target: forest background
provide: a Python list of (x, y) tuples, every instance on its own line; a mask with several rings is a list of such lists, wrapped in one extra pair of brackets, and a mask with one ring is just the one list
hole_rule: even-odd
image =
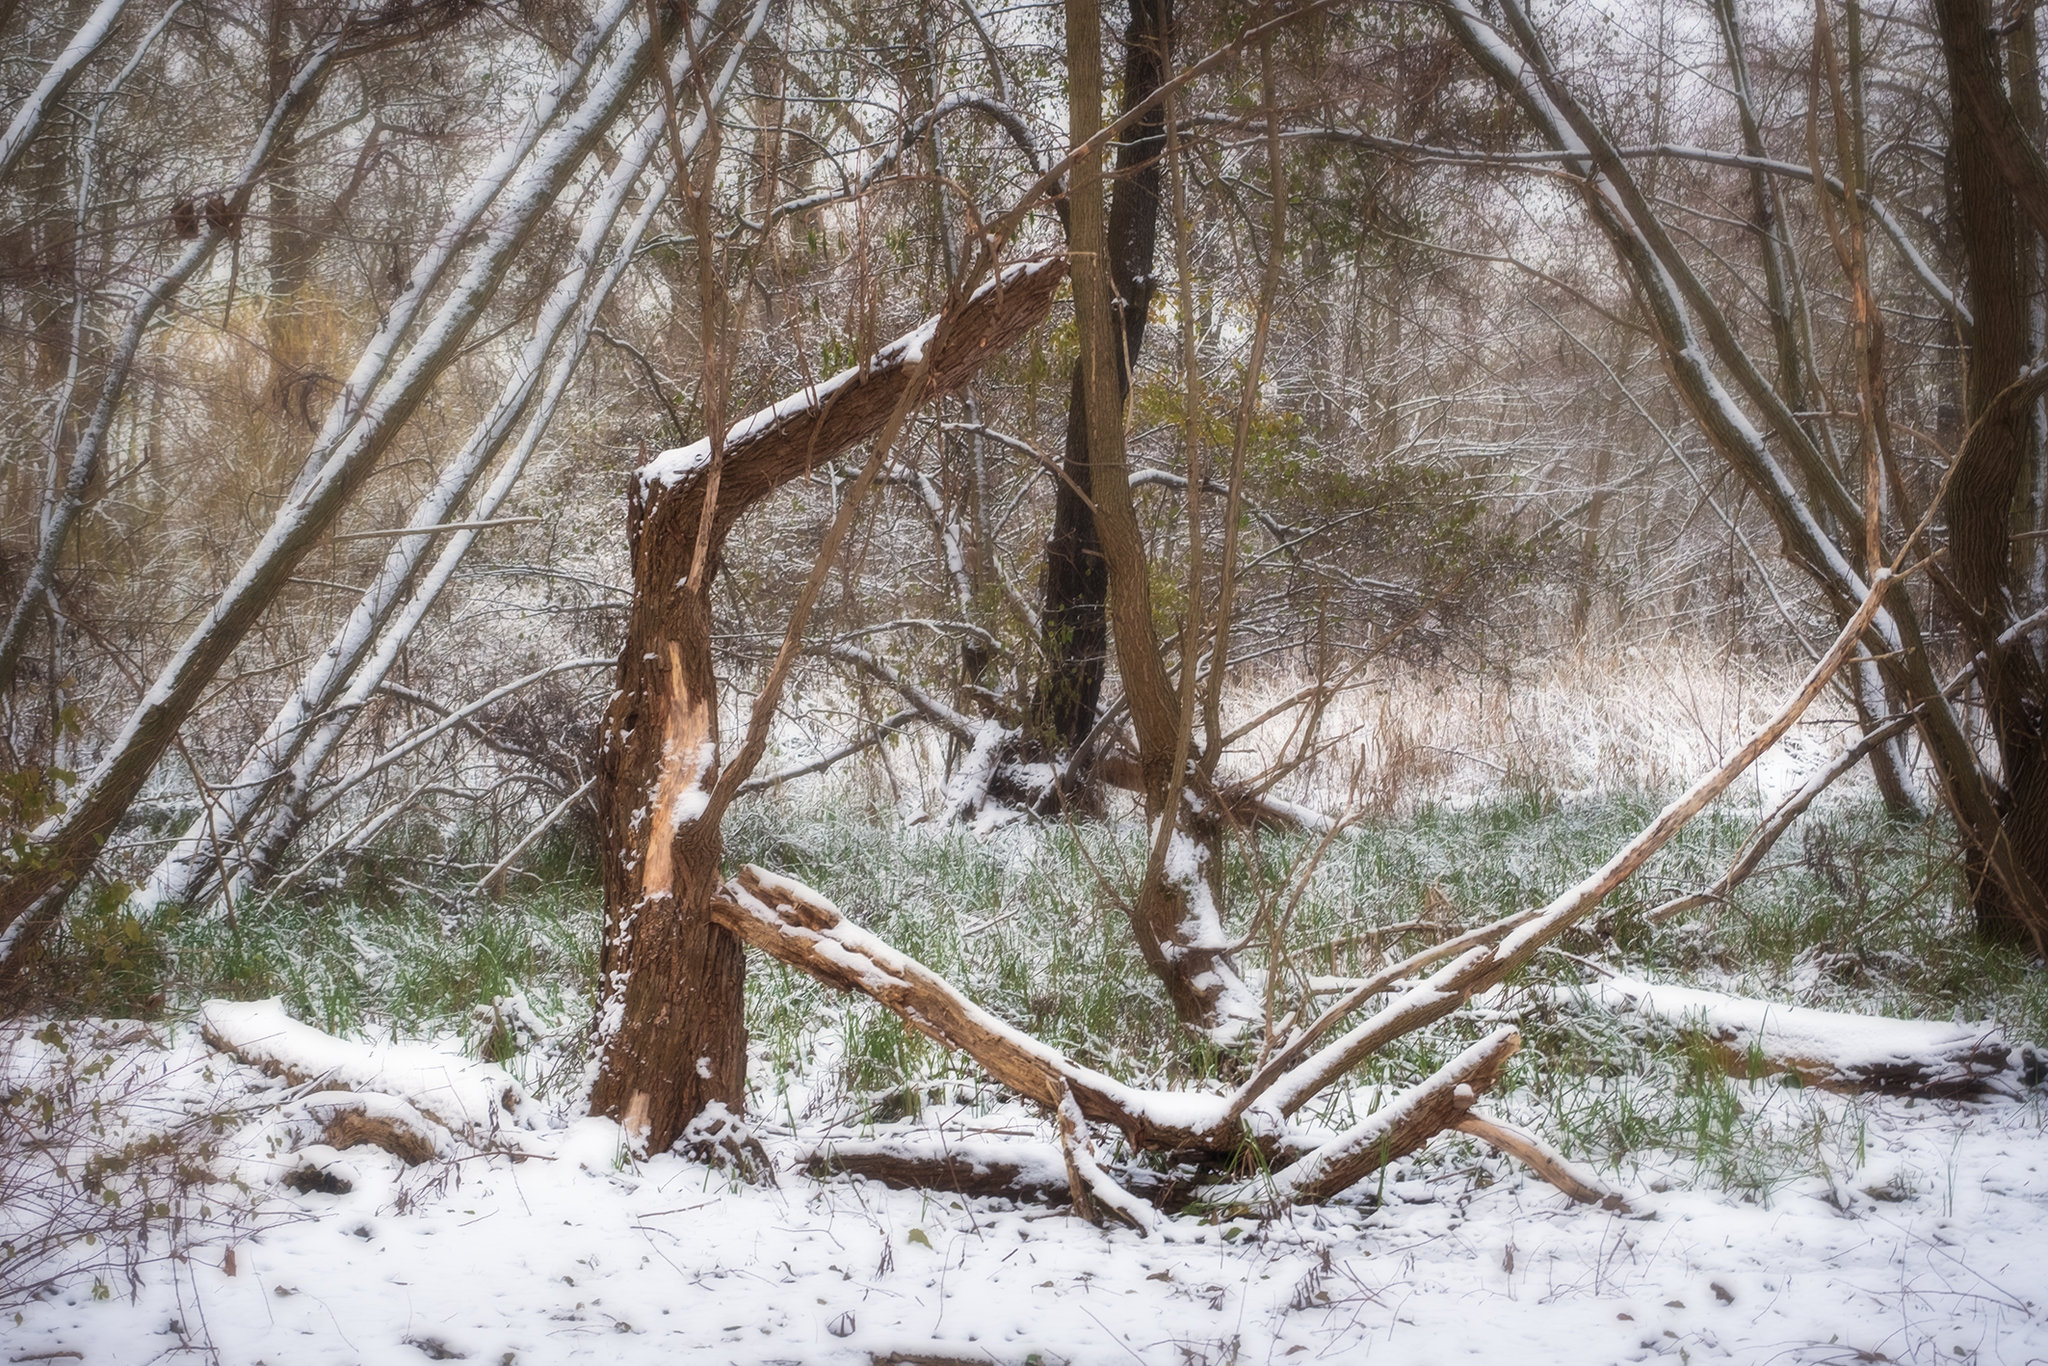
[[(1047, 6), (505, 0), (1, 4), (0, 435), (0, 980), (16, 1013), (187, 1018), (203, 998), (272, 996), (323, 1028), (469, 1029), (494, 1061), (531, 1049), (641, 1148), (759, 1160), (739, 1120), (801, 1071), (817, 998), (780, 967), (750, 992), (742, 942), (881, 1003), (842, 1020), (837, 1085), (876, 1115), (912, 1114), (957, 1081), (939, 1043), (1059, 1118), (1076, 1205), (1144, 1227), (1152, 1216), (1093, 1161), (1089, 1126), (1241, 1179), (1247, 1138), (1301, 1201), (1338, 1195), (1391, 1156), (1270, 1130), (1360, 1065), (1417, 1103), (1496, 1082), (1520, 1035), (1385, 1051), (1501, 984), (1617, 956), (1810, 1000), (1903, 1014), (1996, 1013), (2019, 1035), (2048, 1037), (2035, 967), (2048, 925), (2048, 186), (2036, 7), (1955, 0), (1876, 6), (1381, 4)], [(1088, 1069), (1237, 1099), (1177, 1111)], [(862, 940), (781, 871), (826, 890), (908, 955)], [(931, 968), (995, 1013), (944, 1015)]]

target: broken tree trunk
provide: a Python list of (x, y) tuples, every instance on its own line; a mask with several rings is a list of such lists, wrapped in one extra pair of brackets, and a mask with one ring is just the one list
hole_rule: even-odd
[(729, 532), (750, 506), (858, 442), (876, 436), (908, 405), (959, 389), (991, 358), (1045, 317), (1065, 266), (1058, 259), (1011, 266), (956, 308), (884, 348), (863, 364), (799, 392), (731, 427), (715, 461), (709, 441), (659, 454), (638, 472), (631, 489), (628, 526), (635, 590), (615, 691), (604, 725), (597, 773), (606, 907), (597, 1031), (601, 1058), (591, 1108), (614, 1116), (655, 1151), (669, 1147), (708, 1106), (739, 1113), (744, 1097), (743, 960), (738, 942), (710, 914), (722, 850), (715, 790), (721, 777), (709, 595)]
[[(1601, 867), (1547, 905), (1512, 915), (1443, 943), (1356, 988), (1278, 1046), (1265, 1066), (1231, 1095), (1142, 1091), (1079, 1064), (982, 1010), (939, 975), (846, 920), (827, 899), (798, 883), (747, 865), (709, 902), (708, 916), (732, 935), (829, 984), (876, 999), (935, 1042), (969, 1055), (994, 1077), (1061, 1118), (1063, 1135), (1088, 1122), (1114, 1125), (1134, 1148), (1163, 1151), (1226, 1166), (1254, 1148), (1277, 1170), (1270, 1178), (1215, 1188), (1217, 1198), (1251, 1204), (1325, 1199), (1448, 1127), (1462, 1126), (1527, 1161), (1548, 1180), (1561, 1161), (1536, 1162), (1524, 1154), (1547, 1152), (1491, 1121), (1470, 1120), (1469, 1109), (1520, 1043), (1516, 1030), (1499, 1030), (1341, 1136), (1328, 1137), (1291, 1129), (1288, 1122), (1307, 1102), (1387, 1044), (1454, 1012), (1477, 992), (1500, 983), (1560, 934), (1589, 915), (1787, 732), (1850, 657), (1897, 578), (1880, 570), (1871, 591), (1810, 674), (1773, 718), (1717, 768), (1697, 781)], [(1123, 1193), (1075, 1160), (1071, 1135), (1065, 1145), (1077, 1204)], [(1350, 1012), (1392, 992), (1382, 1008), (1344, 1034), (1316, 1047)], [(1607, 1195), (1577, 1176), (1559, 1187), (1577, 1199)], [(1420, 982), (1411, 976), (1448, 957), (1451, 961)]]

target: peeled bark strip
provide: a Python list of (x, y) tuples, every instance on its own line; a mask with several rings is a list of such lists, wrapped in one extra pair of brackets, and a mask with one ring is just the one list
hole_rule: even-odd
[(731, 427), (714, 466), (709, 441), (659, 454), (640, 470), (631, 487), (628, 524), (635, 590), (613, 701), (607, 711), (597, 771), (606, 910), (597, 1032), (601, 1059), (591, 1107), (620, 1117), (655, 1149), (667, 1148), (708, 1105), (740, 1113), (745, 1091), (744, 962), (738, 940), (712, 914), (723, 847), (712, 796), (723, 773), (711, 648), (710, 588), (721, 565), (725, 539), (744, 512), (777, 489), (883, 429), (905, 405), (959, 389), (989, 360), (1046, 317), (1065, 264), (1057, 259), (1012, 265), (962, 303), (950, 317), (934, 318), (856, 367), (807, 388)]

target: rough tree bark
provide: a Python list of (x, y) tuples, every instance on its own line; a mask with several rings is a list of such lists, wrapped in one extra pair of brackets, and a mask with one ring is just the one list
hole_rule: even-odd
[[(1090, 446), (1081, 362), (1077, 360), (1071, 379), (1061, 476), (1056, 482), (1053, 526), (1045, 554), (1041, 625), (1044, 662), (1034, 686), (1024, 739), (1028, 759), (1062, 764), (1075, 757), (1096, 726), (1107, 657), (1108, 575), (1096, 526)], [(1119, 139), (1105, 229), (1113, 310), (1121, 325), (1113, 329), (1119, 394), (1127, 398), (1153, 295), (1162, 154), (1165, 140), (1165, 105), (1156, 103)], [(1164, 78), (1173, 25), (1171, 0), (1134, 0), (1124, 38), (1123, 107), (1128, 112), (1152, 96)], [(1062, 795), (1056, 791), (1043, 795), (1044, 804), (1057, 808)]]
[[(1973, 317), (1965, 379), (1965, 415), (1969, 430), (1947, 486), (1942, 510), (1950, 531), (1948, 592), (1968, 639), (1982, 660), (1977, 674), (2001, 760), (2002, 784), (1995, 794), (2013, 852), (2038, 885), (2048, 886), (2048, 731), (2043, 728), (2048, 682), (2028, 641), (2009, 647), (1999, 639), (2014, 620), (2015, 574), (2024, 564), (2011, 542), (2012, 512), (2028, 474), (2032, 402), (2014, 401), (2029, 360), (2028, 302), (2023, 285), (2021, 204), (2013, 191), (2028, 184), (2028, 160), (2011, 149), (2017, 127), (2001, 86), (1998, 44), (1982, 0), (1938, 0), (1936, 8), (1951, 96), (1954, 205), (1964, 259), (1965, 295)], [(1987, 877), (1981, 850), (1972, 848), (1971, 859), (1979, 927), (1988, 937), (2007, 942), (2032, 942), (2040, 929), (1997, 881)]]
[[(1013, 269), (965, 302), (943, 328), (935, 322), (884, 349), (858, 369), (845, 372), (733, 426), (714, 465), (707, 442), (661, 455), (639, 472), (630, 490), (628, 529), (635, 590), (614, 694), (605, 719), (597, 773), (606, 911), (597, 1033), (602, 1055), (591, 1108), (615, 1117), (652, 1151), (670, 1147), (700, 1115), (741, 1112), (745, 1089), (744, 962), (738, 941), (712, 921), (709, 904), (720, 883), (720, 812), (711, 801), (720, 776), (719, 722), (712, 664), (710, 591), (722, 561), (725, 540), (742, 514), (781, 486), (882, 429), (902, 402), (959, 390), (982, 364), (1044, 318), (1064, 268), (1054, 260)], [(922, 370), (923, 392), (907, 396), (927, 344), (939, 348)]]

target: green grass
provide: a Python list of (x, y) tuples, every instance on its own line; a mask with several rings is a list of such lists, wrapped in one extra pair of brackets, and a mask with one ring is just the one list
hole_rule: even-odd
[[(2019, 1040), (2048, 1040), (2048, 978), (2015, 952), (1976, 939), (1944, 822), (1895, 822), (1874, 807), (1847, 802), (1807, 816), (1731, 903), (1653, 928), (1642, 912), (1673, 894), (1711, 882), (1749, 833), (1746, 813), (1710, 811), (1491, 1006), (1521, 1019), (1527, 1040), (1509, 1075), (1514, 1115), (1574, 1155), (1620, 1171), (1652, 1171), (1765, 1199), (1786, 1182), (1843, 1166), (1854, 1110), (1772, 1083), (1732, 1082), (1681, 1035), (1558, 1003), (1553, 989), (1589, 976), (1576, 956), (1656, 979), (1863, 1013), (1997, 1018)], [(1140, 833), (1127, 823), (1015, 826), (984, 835), (930, 824), (910, 828), (846, 805), (772, 799), (748, 804), (728, 820), (728, 859), (758, 863), (815, 885), (858, 922), (946, 976), (994, 1013), (1084, 1062), (1141, 1084), (1179, 1087), (1242, 1074), (1251, 1053), (1223, 1054), (1183, 1033), (1133, 946), (1123, 907), (1143, 863)], [(72, 918), (55, 948), (57, 974), (81, 1014), (178, 1014), (211, 995), (282, 997), (295, 1015), (328, 1030), (465, 1035), (478, 1050), (502, 1056), (529, 1044), (530, 1033), (492, 1027), (491, 1002), (522, 995), (558, 1035), (546, 1047), (577, 1056), (594, 986), (600, 895), (588, 868), (558, 860), (544, 883), (456, 914), (379, 884), (374, 868), (360, 869), (318, 903), (284, 900), (229, 920), (170, 917), (136, 923), (111, 896)], [(1233, 926), (1284, 906), (1307, 875), (1276, 957), (1263, 937), (1240, 958), (1249, 970), (1277, 966), (1283, 1012), (1312, 974), (1355, 975), (1377, 960), (1364, 931), (1411, 921), (1466, 927), (1546, 900), (1600, 862), (1655, 813), (1650, 794), (1564, 800), (1528, 794), (1356, 828), (1333, 843), (1308, 874), (1315, 837), (1271, 834), (1235, 845), (1226, 873)], [(749, 973), (748, 1012), (758, 1109), (809, 1121), (885, 1122), (973, 1086), (973, 1068), (906, 1028), (892, 1013), (756, 957)], [(1488, 1026), (1464, 1011), (1374, 1057), (1311, 1117), (1341, 1125), (1444, 1060)], [(1430, 936), (1413, 932), (1391, 944), (1416, 948)], [(1432, 1161), (1458, 1160), (1453, 1142)]]

